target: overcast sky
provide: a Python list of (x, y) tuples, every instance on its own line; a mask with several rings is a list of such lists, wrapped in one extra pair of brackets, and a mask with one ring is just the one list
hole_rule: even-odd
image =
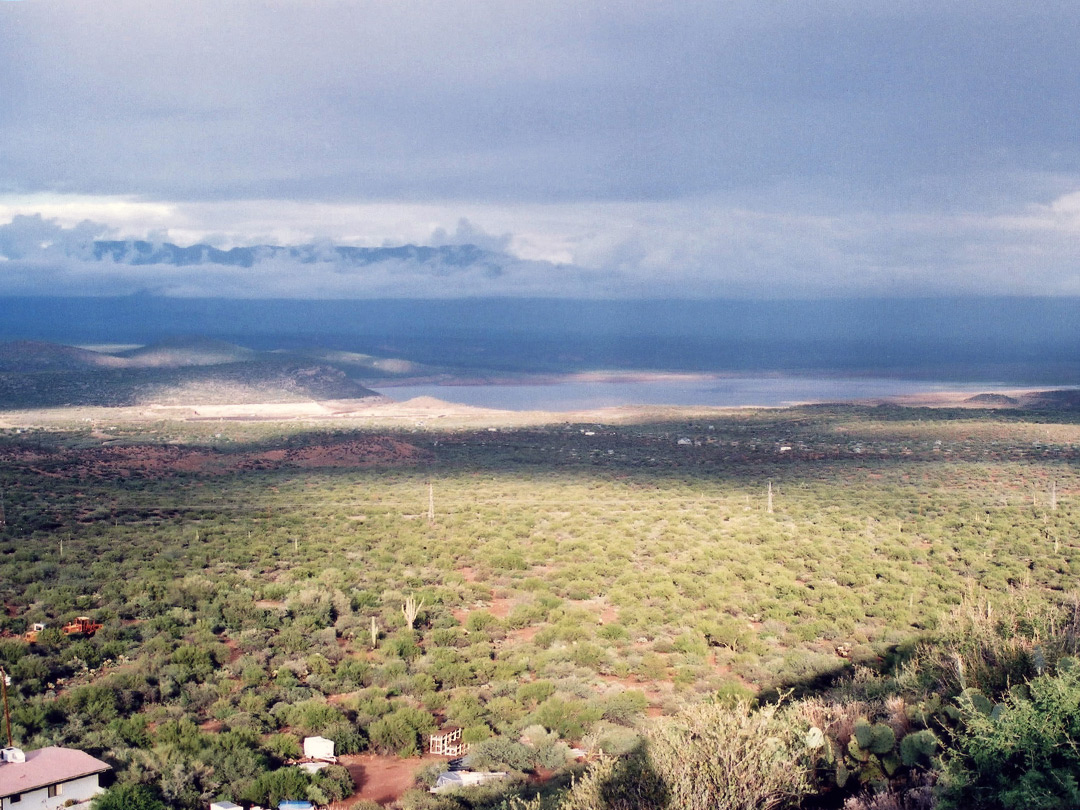
[(176, 272), (97, 265), (79, 258), (79, 243), (98, 236), (219, 245), (331, 243), (367, 246), (471, 242), (505, 255), (513, 271), (491, 278), (393, 266), (344, 278), (331, 267), (298, 269), (269, 263), (244, 278), (244, 295), (362, 297), (376, 294), (757, 297), (972, 294), (1080, 295), (1080, 4), (1073, 2), (798, 0), (600, 2), (447, 0), (0, 0), (0, 292), (240, 294), (212, 267)]

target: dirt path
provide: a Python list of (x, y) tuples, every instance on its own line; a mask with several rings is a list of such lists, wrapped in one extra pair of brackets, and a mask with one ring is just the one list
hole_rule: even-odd
[(339, 762), (348, 769), (357, 787), (356, 792), (344, 802), (344, 807), (363, 798), (386, 806), (401, 797), (406, 791), (414, 786), (415, 774), (423, 768), (435, 762), (446, 762), (446, 757), (429, 756), (405, 759), (394, 756), (385, 756), (365, 754), (339, 756)]

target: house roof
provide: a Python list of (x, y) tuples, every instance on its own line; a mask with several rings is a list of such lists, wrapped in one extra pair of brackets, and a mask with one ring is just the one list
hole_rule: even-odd
[(434, 787), (429, 790), (440, 793), (456, 788), (472, 786), (482, 784), (489, 781), (503, 779), (509, 775), (505, 772), (483, 772), (458, 771), (440, 773)]
[(25, 763), (0, 762), (0, 798), (22, 793), (85, 776), (110, 770), (112, 766), (79, 750), (52, 746), (25, 753)]

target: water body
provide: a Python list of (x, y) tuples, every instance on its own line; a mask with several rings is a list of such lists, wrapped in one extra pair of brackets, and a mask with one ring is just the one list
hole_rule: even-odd
[(601, 381), (570, 379), (565, 381), (528, 384), (413, 385), (384, 387), (379, 392), (397, 401), (425, 396), (466, 405), (507, 410), (537, 410), (568, 411), (632, 405), (705, 406), (733, 407), (742, 406), (777, 407), (809, 402), (838, 402), (950, 391), (977, 393), (1001, 389), (1001, 383), (959, 383), (878, 378), (751, 376), (667, 376), (654, 379)]

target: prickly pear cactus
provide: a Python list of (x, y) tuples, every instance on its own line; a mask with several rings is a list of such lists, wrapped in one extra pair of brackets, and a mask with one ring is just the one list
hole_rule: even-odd
[(900, 755), (903, 766), (911, 767), (926, 762), (936, 751), (938, 744), (936, 736), (928, 729), (906, 735), (900, 742)]

